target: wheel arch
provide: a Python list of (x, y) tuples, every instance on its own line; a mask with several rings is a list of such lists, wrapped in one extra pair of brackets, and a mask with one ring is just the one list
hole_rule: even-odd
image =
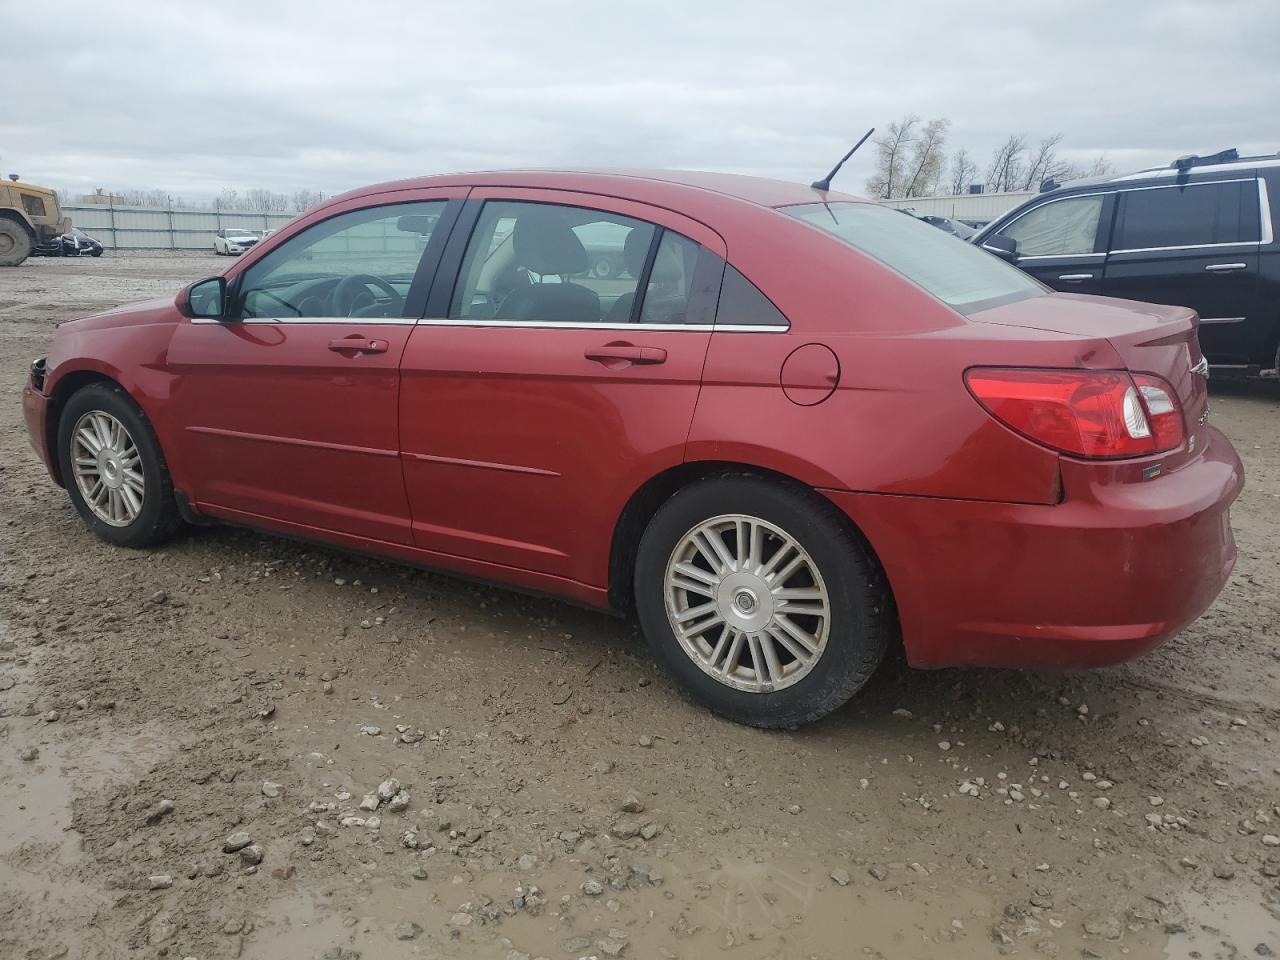
[(34, 245), (37, 241), (36, 233), (33, 226), (26, 218), (17, 211), (12, 208), (0, 208), (0, 219), (8, 220), (18, 224), (25, 230)]
[(60, 377), (55, 384), (51, 393), (45, 427), (47, 448), (52, 454), (50, 458), (53, 477), (58, 484), (65, 487), (65, 481), (61, 474), (57, 452), (58, 434), (62, 411), (69, 399), (80, 390), (94, 383), (103, 382), (118, 387), (129, 396), (128, 392), (119, 381), (101, 371), (92, 369), (78, 369), (67, 373)]
[[(745, 462), (716, 460), (712, 461), (688, 461), (666, 469), (650, 478), (633, 493), (622, 510), (616, 523), (610, 550), (608, 588), (610, 606), (619, 611), (630, 613), (634, 608), (634, 577), (637, 553), (641, 538), (656, 512), (669, 498), (681, 489), (699, 481), (729, 474), (749, 474), (795, 489), (814, 493), (813, 487), (785, 473)], [(874, 546), (853, 521), (835, 505), (831, 504), (833, 516), (858, 540), (869, 560), (884, 579), (892, 599), (892, 584)]]

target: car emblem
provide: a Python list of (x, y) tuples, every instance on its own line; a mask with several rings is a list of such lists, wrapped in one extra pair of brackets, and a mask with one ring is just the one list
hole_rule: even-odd
[(1206, 358), (1202, 357), (1197, 363), (1191, 366), (1191, 372), (1204, 377), (1207, 381), (1210, 377), (1210, 369), (1209, 364)]

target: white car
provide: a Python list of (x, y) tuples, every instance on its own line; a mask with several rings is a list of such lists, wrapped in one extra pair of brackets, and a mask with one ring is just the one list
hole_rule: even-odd
[(213, 247), (216, 255), (239, 255), (257, 242), (259, 238), (251, 232), (237, 228), (227, 228), (218, 231), (215, 235)]

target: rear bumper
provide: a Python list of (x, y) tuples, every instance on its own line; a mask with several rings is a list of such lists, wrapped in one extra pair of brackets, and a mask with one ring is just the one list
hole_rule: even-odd
[(52, 459), (52, 452), (49, 448), (47, 431), (49, 399), (35, 387), (29, 377), (22, 391), (22, 400), (23, 414), (31, 444), (50, 475), (57, 481), (57, 471)]
[(1150, 651), (1203, 613), (1225, 585), (1237, 555), (1227, 512), (1243, 485), (1243, 468), (1236, 453), (1222, 433), (1207, 429), (1208, 449), (1182, 468), (1145, 483), (1116, 483), (1105, 469), (1063, 461), (1066, 501), (1057, 505), (1022, 505), (825, 491), (866, 534), (882, 562), (896, 597), (908, 662), (923, 667), (974, 665), (1041, 668), (1076, 668), (1114, 664)]

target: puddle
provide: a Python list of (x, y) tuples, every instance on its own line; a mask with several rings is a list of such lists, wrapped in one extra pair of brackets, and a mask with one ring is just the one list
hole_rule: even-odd
[[(1280, 904), (1266, 905), (1256, 899), (1257, 893), (1251, 892), (1231, 898), (1193, 895), (1185, 899), (1182, 904), (1187, 916), (1186, 931), (1171, 938), (1166, 953), (1167, 960), (1230, 960), (1241, 957), (1280, 955)], [(1256, 949), (1265, 944), (1265, 950)]]
[[(497, 871), (477, 878), (436, 876), (451, 867), (444, 857), (427, 858), (431, 882), (377, 878), (355, 883), (327, 902), (300, 896), (273, 901), (244, 951), (244, 957), (277, 960), (310, 960), (336, 947), (387, 960), (403, 957), (504, 957), (512, 949), (535, 957), (625, 955), (643, 958), (697, 958), (724, 955), (750, 960), (861, 955), (888, 958), (985, 958), (992, 955), (990, 903), (970, 891), (947, 891), (920, 898), (840, 886), (799, 863), (726, 859), (718, 869), (683, 870), (669, 858), (661, 861), (664, 884), (619, 892), (609, 888), (597, 899), (576, 894), (585, 873), (567, 857), (536, 876), (549, 901), (539, 915), (502, 915), (520, 888), (528, 889), (529, 878)], [(423, 930), (413, 941), (397, 941), (394, 929), (405, 922), (414, 922)], [(560, 902), (559, 891), (574, 890), (571, 904)]]

